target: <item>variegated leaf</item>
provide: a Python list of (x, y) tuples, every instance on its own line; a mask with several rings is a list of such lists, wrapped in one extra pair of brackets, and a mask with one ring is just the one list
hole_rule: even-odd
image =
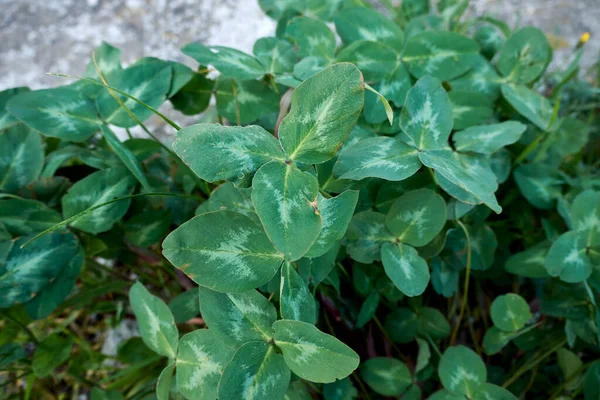
[(380, 251), (382, 244), (394, 240), (394, 236), (389, 231), (385, 225), (385, 215), (376, 212), (368, 211), (364, 211), (354, 215), (348, 227), (345, 239), (346, 241), (346, 250), (353, 260), (363, 263), (372, 263), (373, 261), (381, 259)]
[(526, 126), (516, 121), (507, 121), (502, 123), (489, 125), (476, 126), (454, 133), (453, 138), (456, 151), (470, 151), (485, 154), (491, 154), (510, 144), (517, 142), (526, 130)]
[(409, 91), (400, 115), (400, 126), (402, 130), (411, 140), (413, 145), (422, 150), (430, 150), (445, 149), (449, 147), (448, 140), (453, 124), (452, 107), (448, 95), (441, 85), (440, 80), (427, 76), (420, 79)]
[(0, 221), (11, 235), (16, 236), (27, 235), (45, 230), (62, 221), (60, 214), (39, 201), (22, 199), (2, 199), (0, 202)]
[(502, 387), (489, 383), (485, 383), (480, 386), (474, 394), (472, 398), (474, 400), (491, 400), (489, 399), (498, 400), (517, 400), (518, 398), (508, 390)]
[(253, 54), (257, 59), (266, 69), (266, 71), (272, 75), (278, 75), (292, 72), (297, 60), (297, 56), (294, 47), (289, 41), (275, 37), (265, 37), (256, 41), (253, 47)]
[(172, 314), (167, 305), (159, 298), (151, 294), (140, 282), (136, 282), (132, 287), (129, 293), (129, 298), (131, 306), (136, 316), (142, 338), (147, 346), (158, 354), (166, 356), (171, 359), (175, 359), (177, 353), (178, 341), (178, 331)]
[(558, 276), (562, 280), (569, 283), (576, 283), (585, 281), (592, 273), (592, 266), (589, 258), (587, 254), (587, 232), (575, 231), (570, 231), (561, 235), (551, 246), (545, 260), (545, 268), (549, 275), (554, 276)]
[(348, 137), (358, 118), (363, 106), (364, 86), (362, 75), (354, 65), (347, 63), (340, 63), (332, 66), (310, 77), (295, 89), (292, 96), (290, 113), (282, 120), (279, 129), (279, 136), (283, 149), (291, 160), (307, 163), (322, 163), (333, 157), (338, 149)]
[(14, 193), (20, 188), (30, 183), (39, 177), (44, 163), (44, 150), (42, 146), (42, 139), (39, 134), (25, 125), (19, 123), (5, 129), (0, 130), (0, 191)]
[(301, 378), (314, 382), (327, 383), (344, 378), (357, 368), (359, 363), (359, 357), (353, 350), (337, 339), (320, 331), (313, 325), (301, 321), (281, 320), (273, 324), (275, 344), (281, 349), (286, 363), (293, 372)]
[(16, 95), (23, 92), (28, 92), (30, 88), (24, 87), (16, 87), (0, 91), (0, 131), (4, 130), (20, 123), (20, 120), (10, 113), (6, 108), (6, 106), (9, 100)]
[(283, 255), (277, 252), (263, 231), (250, 219), (244, 215), (229, 211), (216, 211), (199, 215), (191, 219), (172, 232), (163, 242), (163, 255), (175, 266), (180, 269), (198, 284), (218, 291), (229, 292), (243, 292), (260, 286), (270, 280), (278, 270), (283, 260)]
[(169, 400), (169, 394), (170, 396), (173, 375), (175, 371), (175, 363), (171, 363), (165, 367), (160, 374), (157, 380), (156, 389), (156, 394), (157, 400)]
[(419, 189), (406, 193), (396, 200), (391, 207), (386, 217), (386, 226), (399, 241), (418, 247), (428, 244), (442, 229), (446, 221), (446, 204), (442, 197), (430, 189)]
[(219, 384), (218, 399), (244, 400), (267, 399), (279, 400), (283, 399), (288, 389), (291, 377), (291, 370), (286, 366), (283, 356), (277, 353), (273, 345), (262, 342), (248, 342), (237, 350), (225, 368)]
[(573, 201), (570, 213), (573, 229), (585, 233), (587, 237), (586, 246), (590, 247), (600, 245), (600, 192), (598, 191), (588, 189), (580, 193)]
[(335, 51), (336, 43), (335, 35), (324, 22), (308, 17), (295, 17), (289, 22), (285, 31), (285, 36), (292, 40), (298, 49), (298, 57), (303, 58), (310, 56), (315, 56), (331, 60)]
[(517, 331), (523, 327), (532, 317), (529, 305), (527, 303), (521, 296), (513, 293), (510, 293), (496, 297), (492, 303), (490, 310), (491, 317), (493, 322), (496, 327), (504, 331), (511, 332)]
[(514, 254), (506, 260), (504, 267), (507, 272), (520, 276), (531, 278), (544, 278), (548, 276), (544, 266), (547, 253), (551, 245), (549, 241), (544, 241), (533, 246), (522, 252)]
[(532, 90), (525, 86), (513, 84), (503, 84), (501, 87), (502, 93), (507, 102), (513, 106), (517, 112), (544, 131), (549, 130), (553, 110), (552, 106), (547, 98)]
[(418, 151), (412, 147), (395, 138), (387, 137), (374, 137), (361, 140), (354, 144), (344, 148), (340, 153), (333, 170), (335, 176), (341, 179), (348, 179), (357, 180), (372, 177), (395, 181), (403, 180), (411, 176), (420, 169), (421, 163), (418, 158)]
[(540, 163), (529, 163), (518, 167), (512, 172), (516, 183), (522, 195), (535, 207), (543, 209), (548, 209), (553, 208), (556, 200), (561, 194), (561, 187), (563, 180), (557, 169), (551, 166)]
[(217, 124), (196, 124), (180, 130), (172, 148), (195, 174), (201, 178), (210, 182), (222, 180), (235, 180), (252, 173), (266, 163), (272, 160), (286, 160), (276, 139), (260, 126), (237, 127), (227, 127)]
[(517, 83), (528, 84), (535, 80), (543, 73), (551, 60), (552, 56), (552, 50), (543, 32), (536, 28), (531, 27), (525, 27), (513, 33), (504, 44), (498, 55), (497, 67), (498, 71), (510, 81)]
[(202, 65), (212, 65), (225, 76), (243, 80), (257, 79), (263, 76), (267, 71), (265, 67), (255, 58), (238, 50), (221, 46), (205, 46), (198, 42), (194, 42), (187, 45), (181, 49), (183, 53), (191, 57), (197, 61)]
[(411, 372), (406, 365), (398, 359), (386, 357), (376, 357), (368, 360), (361, 365), (361, 375), (367, 385), (377, 393), (383, 396), (399, 396), (403, 394), (412, 382)]
[(185, 335), (180, 339), (176, 363), (176, 377), (178, 390), (188, 399), (205, 400), (214, 400), (217, 396), (218, 384), (226, 365), (234, 354), (234, 350), (223, 344), (214, 333), (212, 329), (198, 329)]
[(428, 265), (424, 259), (420, 257), (415, 249), (411, 246), (400, 243), (385, 243), (381, 249), (381, 258), (386, 273), (399, 290), (410, 297), (417, 296), (423, 293), (429, 282), (430, 277)]
[(320, 233), (322, 224), (318, 201), (318, 184), (316, 178), (308, 172), (303, 172), (294, 165), (280, 162), (270, 162), (259, 169), (255, 175), (253, 181), (252, 202), (269, 238), (278, 250), (283, 253), (287, 261), (294, 261), (302, 257), (314, 243)]
[(443, 386), (448, 390), (459, 395), (463, 395), (471, 399), (481, 386), (486, 382), (487, 376), (486, 366), (478, 355), (467, 347), (461, 345), (448, 348), (444, 353), (440, 361), (438, 373)]
[(279, 107), (279, 97), (272, 87), (263, 81), (251, 80), (244, 81), (223, 77), (219, 77), (216, 84), (215, 93), (217, 111), (218, 115), (228, 120), (231, 124), (244, 125), (248, 124), (270, 115), (277, 114)]
[(285, 262), (281, 269), (280, 292), (280, 312), (282, 318), (292, 320), (303, 321), (312, 324), (316, 323), (316, 306), (315, 301), (307, 285), (290, 262)]
[(347, 44), (361, 40), (369, 40), (386, 44), (396, 49), (400, 49), (403, 43), (404, 35), (400, 27), (388, 18), (374, 9), (363, 7), (348, 7), (337, 13), (334, 19), (336, 31), (346, 45)]
[(277, 313), (274, 306), (261, 294), (257, 290), (252, 290), (242, 293), (221, 293), (200, 287), (200, 308), (202, 316), (211, 330), (227, 345), (233, 348), (237, 348), (244, 343), (258, 340), (269, 341), (273, 335), (271, 326), (277, 318)]
[(365, 81), (372, 82), (377, 82), (383, 79), (388, 75), (390, 71), (394, 69), (397, 63), (398, 56), (394, 50), (384, 44), (372, 41), (364, 40), (360, 40), (352, 43), (345, 47), (336, 55), (336, 62), (348, 62), (354, 64), (362, 73)]
[(326, 253), (334, 246), (336, 242), (342, 239), (347, 229), (355, 209), (359, 195), (359, 191), (346, 191), (335, 197), (326, 198), (319, 194), (318, 199), (318, 206), (322, 221), (322, 227), (318, 237), (305, 255), (305, 257), (319, 257)]

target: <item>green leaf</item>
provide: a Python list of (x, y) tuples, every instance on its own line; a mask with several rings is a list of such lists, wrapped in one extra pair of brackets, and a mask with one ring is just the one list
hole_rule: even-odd
[(529, 163), (531, 164), (521, 165), (513, 171), (513, 175), (522, 195), (535, 207), (543, 209), (549, 209), (554, 207), (555, 201), (561, 194), (562, 179), (557, 169), (550, 166), (539, 163)]
[[(131, 194), (136, 185), (136, 181), (126, 168), (115, 167), (96, 172), (79, 181), (73, 185), (62, 199), (62, 204), (64, 217), (68, 218), (94, 206), (101, 204), (110, 200)], [(86, 232), (94, 234), (110, 230), (114, 224), (124, 216), (130, 206), (130, 200), (128, 199), (99, 208), (84, 216), (72, 222), (71, 226)]]
[(44, 161), (44, 151), (40, 135), (23, 124), (17, 124), (9, 128), (0, 131), (0, 191), (14, 193), (20, 188), (30, 183), (39, 177), (41, 172)]
[(361, 180), (365, 178), (372, 177), (395, 181), (403, 180), (411, 176), (419, 170), (421, 166), (418, 156), (418, 151), (410, 146), (395, 138), (387, 137), (374, 137), (361, 140), (343, 149), (340, 153), (333, 170), (335, 176), (341, 179)]
[(358, 262), (369, 263), (381, 259), (380, 251), (382, 244), (394, 240), (393, 236), (388, 230), (385, 225), (385, 216), (379, 213), (368, 211), (364, 211), (354, 215), (348, 227), (346, 235), (346, 241), (347, 251), (351, 258)]
[(389, 332), (390, 336), (394, 342), (403, 343), (408, 343), (414, 340), (415, 336), (417, 335), (418, 323), (417, 315), (407, 307), (396, 307), (387, 317), (384, 326), (387, 332)]
[(166, 95), (167, 98), (170, 98), (178, 92), (193, 78), (195, 74), (193, 70), (187, 66), (178, 62), (162, 60), (154, 57), (143, 57), (131, 65), (133, 66), (148, 65), (153, 64), (157, 67), (171, 67), (173, 75), (170, 82), (169, 89)]
[(431, 396), (430, 396), (428, 400), (464, 400), (464, 396), (455, 394), (446, 390), (443, 389), (436, 392)]
[(146, 212), (137, 214), (125, 222), (123, 226), (126, 239), (135, 246), (142, 247), (149, 247), (157, 243), (166, 236), (169, 231), (172, 222), (171, 211), (162, 209), (154, 211), (150, 221)]
[(477, 92), (466, 92), (453, 90), (448, 95), (452, 105), (453, 123), (453, 130), (463, 129), (477, 125), (484, 124), (493, 119), (494, 112), (493, 107), (493, 102), (488, 95)]
[(331, 272), (335, 266), (336, 258), (340, 249), (340, 242), (337, 242), (328, 252), (321, 256), (312, 258), (303, 258), (297, 261), (298, 271), (302, 278), (307, 282), (315, 286), (325, 280)]
[(490, 383), (485, 383), (479, 387), (477, 391), (472, 398), (474, 400), (486, 400), (490, 399), (499, 400), (515, 400), (519, 399), (509, 391), (501, 387), (494, 385)]
[(44, 377), (49, 375), (69, 358), (73, 344), (73, 340), (70, 338), (65, 338), (56, 333), (54, 333), (42, 341), (37, 347), (33, 356), (32, 365), (33, 374), (38, 377)]
[(0, 221), (8, 232), (13, 236), (27, 235), (43, 231), (62, 221), (60, 214), (42, 203), (34, 200), (16, 199), (8, 199), (4, 200), (0, 200)]
[(274, 37), (266, 37), (257, 40), (253, 47), (253, 54), (263, 66), (265, 66), (268, 73), (272, 75), (277, 75), (285, 73), (291, 73), (297, 61), (297, 56), (294, 47), (289, 41)]
[(196, 124), (180, 130), (173, 146), (173, 150), (190, 168), (196, 175), (205, 180), (211, 182), (222, 180), (232, 180), (241, 179), (244, 175), (252, 173), (271, 160), (285, 160), (276, 139), (269, 133), (259, 126), (237, 127), (227, 127), (217, 124)]
[(362, 40), (353, 42), (341, 50), (336, 57), (336, 62), (347, 62), (356, 65), (364, 76), (364, 80), (370, 82), (376, 82), (385, 78), (389, 73), (396, 66), (398, 57), (394, 50), (384, 44), (373, 41)]
[(388, 45), (393, 48), (399, 49), (403, 46), (404, 35), (400, 27), (387, 17), (372, 9), (361, 7), (350, 7), (344, 9), (337, 13), (334, 19), (336, 31), (346, 45), (347, 44), (362, 40), (369, 40), (382, 43)]
[(585, 376), (584, 385), (584, 394), (585, 400), (593, 400), (597, 399), (600, 394), (600, 361), (595, 361), (587, 371)]
[(285, 364), (283, 356), (277, 353), (272, 345), (262, 342), (249, 342), (240, 347), (235, 353), (225, 368), (219, 384), (218, 399), (239, 399), (250, 400), (258, 398), (263, 399), (283, 399), (287, 391), (291, 377), (290, 369)]
[(540, 76), (545, 70), (552, 58), (552, 50), (543, 32), (534, 27), (525, 27), (512, 34), (504, 44), (499, 53), (497, 64), (498, 71), (510, 81), (517, 83), (527, 84), (530, 83)]
[(309, 290), (307, 285), (290, 262), (285, 262), (281, 269), (280, 292), (280, 312), (283, 319), (302, 321), (312, 324), (316, 323), (316, 305), (313, 297)]
[(346, 231), (354, 212), (359, 196), (359, 191), (346, 191), (335, 197), (326, 198), (319, 194), (318, 197), (318, 207), (322, 220), (322, 228), (315, 242), (304, 256), (306, 257), (319, 257), (325, 254), (334, 246), (336, 242), (342, 239)]
[(377, 357), (368, 360), (361, 365), (361, 376), (367, 384), (377, 393), (383, 396), (398, 396), (404, 393), (412, 382), (411, 374), (407, 366), (399, 360), (393, 358)]
[(335, 51), (336, 43), (335, 35), (324, 22), (308, 17), (295, 17), (289, 23), (285, 31), (285, 36), (289, 38), (294, 43), (298, 50), (298, 55), (301, 59), (309, 56), (316, 56), (331, 60)]
[(501, 330), (494, 326), (487, 330), (484, 336), (483, 341), (483, 346), (484, 350), (487, 355), (493, 355), (499, 353), (515, 336), (515, 332), (508, 332)]
[(131, 152), (106, 125), (101, 125), (103, 136), (111, 148), (123, 163), (124, 165), (138, 181), (144, 189), (150, 192), (153, 191), (151, 186), (143, 172), (141, 164)]
[(494, 193), (498, 187), (495, 175), (485, 160), (474, 156), (463, 154), (448, 150), (432, 150), (434, 151), (421, 152), (418, 156), (424, 165), (433, 169), (438, 173), (449, 181), (485, 204), (497, 213), (501, 213), (502, 209), (498, 204)]
[(73, 90), (64, 88), (56, 88), (27, 92), (21, 92), (10, 99), (6, 107), (10, 113), (30, 127), (47, 136), (54, 137), (64, 140), (76, 142), (82, 142), (86, 140), (99, 130), (102, 123), (97, 116), (98, 112), (93, 102)]
[(191, 80), (182, 87), (170, 100), (174, 108), (185, 115), (194, 115), (199, 114), (206, 110), (209, 105), (213, 90), (213, 81), (209, 80), (204, 74), (199, 73), (195, 73)]
[(427, 341), (422, 339), (416, 338), (419, 348), (417, 358), (417, 362), (415, 368), (415, 375), (421, 371), (428, 366), (431, 356), (431, 352)]
[(80, 248), (76, 237), (69, 232), (55, 232), (44, 235), (24, 248), (20, 247), (34, 236), (23, 236), (11, 242), (4, 242), (7, 246), (0, 250), (0, 278), (0, 290), (3, 294), (0, 298), (0, 308), (7, 308), (19, 303), (26, 302), (50, 284), (68, 265), (72, 259), (78, 255)]
[(130, 290), (129, 295), (130, 304), (136, 317), (142, 338), (147, 346), (158, 354), (166, 356), (171, 359), (175, 359), (177, 351), (178, 341), (178, 330), (175, 324), (174, 318), (168, 306), (158, 297), (152, 295), (140, 282), (136, 282)]
[(184, 323), (195, 317), (200, 313), (198, 292), (195, 288), (182, 292), (173, 298), (168, 304), (169, 308), (173, 314), (176, 323)]
[(575, 283), (582, 282), (589, 278), (592, 273), (592, 266), (589, 258), (587, 254), (587, 236), (584, 232), (570, 231), (561, 235), (552, 245), (546, 257), (544, 266), (550, 276), (558, 277), (562, 280), (569, 283)]
[(485, 365), (479, 356), (474, 352), (468, 348), (461, 345), (448, 348), (443, 355), (440, 361), (438, 373), (443, 386), (448, 390), (454, 393), (467, 396), (471, 398), (486, 381), (487, 377), (487, 373)]
[(172, 232), (163, 242), (163, 255), (175, 266), (180, 269), (198, 284), (215, 290), (227, 292), (243, 292), (258, 287), (267, 282), (274, 276), (283, 260), (283, 255), (277, 252), (263, 231), (246, 216), (229, 211), (216, 211), (194, 217)]
[[(65, 259), (66, 264), (54, 279), (25, 304), (25, 310), (30, 317), (37, 320), (46, 318), (55, 310), (72, 291), (78, 278), (84, 263), (84, 253), (82, 248), (78, 247), (77, 252), (69, 259)], [(60, 265), (64, 262), (61, 260)]]
[(28, 357), (24, 350), (22, 346), (16, 343), (8, 343), (0, 346), (0, 369), (4, 370), (13, 363)]
[(277, 114), (279, 107), (279, 95), (266, 83), (261, 81), (251, 80), (245, 81), (219, 77), (217, 81), (215, 90), (216, 104), (218, 114), (231, 122), (232, 124), (243, 125), (253, 122), (268, 115)]
[(580, 193), (573, 201), (571, 208), (571, 218), (573, 229), (582, 232), (587, 236), (586, 245), (591, 247), (600, 245), (600, 192), (588, 189)]
[(412, 297), (422, 294), (428, 285), (430, 277), (428, 266), (425, 260), (418, 255), (417, 250), (410, 246), (400, 243), (385, 243), (381, 249), (381, 258), (386, 273), (399, 290), (408, 296)]
[(544, 241), (533, 246), (520, 253), (514, 254), (506, 260), (504, 267), (506, 271), (512, 274), (529, 278), (544, 278), (549, 276), (544, 267), (546, 255), (551, 245), (548, 241)]
[(406, 193), (396, 200), (391, 207), (386, 217), (386, 226), (397, 239), (404, 243), (419, 247), (428, 244), (442, 229), (445, 224), (446, 218), (446, 204), (443, 198), (432, 190), (426, 189), (418, 189)]
[(264, 66), (255, 58), (238, 50), (221, 46), (205, 46), (198, 42), (194, 42), (187, 45), (181, 49), (183, 53), (191, 57), (197, 61), (202, 65), (212, 65), (225, 76), (237, 79), (246, 80), (261, 78), (267, 72)]
[(348, 137), (358, 118), (363, 107), (364, 89), (364, 84), (361, 73), (353, 64), (341, 63), (332, 66), (310, 77), (295, 89), (292, 95), (291, 110), (282, 121), (279, 128), (279, 137), (283, 148), (291, 160), (306, 163), (322, 163), (332, 158), (340, 146)]
[(325, 400), (352, 400), (356, 398), (358, 394), (356, 388), (354, 387), (350, 378), (344, 378), (344, 379), (336, 381), (332, 383), (326, 384), (323, 387), (323, 395)]
[(260, 225), (260, 221), (256, 213), (252, 204), (251, 197), (252, 188), (236, 188), (231, 182), (226, 182), (215, 189), (211, 194), (210, 198), (197, 209), (196, 214), (201, 214), (205, 212), (200, 210), (206, 206), (208, 211), (217, 211), (221, 210), (228, 211), (232, 211), (243, 214), (250, 218), (258, 225)]
[(491, 306), (491, 317), (493, 322), (496, 327), (504, 331), (511, 332), (520, 330), (532, 317), (529, 306), (525, 300), (519, 295), (512, 293), (507, 293), (509, 294), (499, 296), (495, 298)]
[(353, 350), (337, 339), (320, 331), (314, 326), (305, 322), (285, 320), (280, 320), (273, 324), (275, 344), (281, 349), (286, 363), (294, 373), (303, 379), (320, 383), (329, 383), (347, 376), (358, 367), (359, 357)]
[[(402, 63), (397, 61), (395, 66), (387, 71), (385, 77), (380, 82), (372, 84), (372, 88), (378, 92), (381, 97), (369, 90), (365, 94), (365, 103), (363, 113), (366, 122), (373, 124), (380, 123), (386, 120), (391, 121), (390, 114), (393, 110), (386, 107), (390, 102), (398, 106), (403, 106), (407, 94), (412, 85), (412, 81), (408, 72)], [(386, 103), (381, 99), (387, 99)]]
[(418, 78), (428, 75), (443, 81), (450, 80), (463, 74), (469, 70), (477, 60), (479, 53), (479, 46), (475, 41), (457, 33), (433, 30), (435, 31), (426, 31), (407, 38), (402, 58), (411, 74)]
[(26, 92), (30, 89), (26, 87), (16, 87), (0, 91), (0, 131), (7, 129), (20, 123), (19, 119), (18, 119), (7, 110), (6, 106), (10, 99), (21, 92)]
[(198, 329), (183, 336), (179, 342), (176, 364), (176, 378), (178, 390), (188, 399), (205, 400), (214, 400), (217, 395), (218, 384), (226, 365), (233, 355), (234, 351), (222, 343), (211, 329)]
[(435, 340), (440, 340), (444, 339), (450, 335), (451, 327), (445, 316), (436, 308), (424, 307), (418, 311), (418, 334), (424, 337), (428, 336)]
[(448, 95), (441, 85), (440, 80), (427, 76), (420, 79), (409, 91), (400, 115), (400, 126), (402, 130), (411, 140), (413, 145), (422, 150), (448, 149), (448, 138), (452, 129), (453, 121), (452, 107)]
[(280, 162), (271, 162), (261, 167), (255, 175), (253, 181), (252, 202), (269, 238), (278, 250), (283, 253), (287, 261), (294, 261), (302, 257), (314, 243), (321, 231), (322, 219), (318, 206), (318, 184), (316, 178), (308, 172), (303, 172), (294, 165)]
[[(132, 65), (119, 74), (110, 85), (132, 96), (156, 109), (165, 101), (170, 90), (173, 73), (173, 68), (167, 63), (148, 62)], [(138, 124), (129, 114), (113, 97), (107, 89), (95, 99), (100, 116), (104, 122), (124, 128), (130, 128)], [(142, 122), (153, 115), (153, 111), (132, 99), (116, 93), (115, 94), (132, 113)]]
[(494, 66), (482, 55), (478, 55), (474, 64), (473, 65), (471, 70), (450, 82), (453, 90), (465, 92), (480, 93), (488, 96), (488, 99), (494, 101), (500, 96), (500, 87), (503, 82), (503, 78), (498, 75)]
[(549, 100), (533, 90), (521, 85), (511, 84), (503, 84), (501, 88), (503, 96), (509, 104), (513, 106), (518, 113), (544, 131), (548, 130), (552, 118), (553, 108)]
[(157, 400), (169, 400), (169, 394), (170, 394), (173, 375), (175, 371), (175, 363), (172, 363), (165, 367), (159, 376), (157, 381), (156, 390), (156, 394)]
[(556, 351), (558, 365), (562, 371), (565, 382), (568, 382), (564, 389), (569, 390), (575, 390), (581, 382), (579, 378), (582, 373), (583, 362), (581, 360), (576, 354), (564, 348), (561, 348)]
[(453, 138), (456, 150), (464, 152), (469, 151), (485, 154), (491, 154), (510, 144), (517, 142), (526, 130), (526, 126), (516, 121), (507, 121), (502, 123), (489, 125), (476, 126), (454, 133)]
[(361, 328), (369, 322), (374, 316), (379, 304), (380, 299), (380, 295), (377, 293), (371, 293), (363, 303), (358, 314), (356, 322), (356, 327)]
[(200, 287), (200, 308), (203, 318), (211, 330), (227, 345), (233, 348), (237, 348), (244, 343), (251, 341), (269, 341), (273, 335), (271, 326), (277, 318), (277, 313), (273, 305), (261, 294), (257, 291), (253, 290), (242, 293), (220, 293)]

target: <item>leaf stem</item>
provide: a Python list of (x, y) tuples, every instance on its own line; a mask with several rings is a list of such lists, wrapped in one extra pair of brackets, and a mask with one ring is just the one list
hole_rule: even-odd
[(464, 316), (468, 294), (470, 273), (471, 265), (471, 246), (470, 237), (468, 231), (466, 227), (460, 220), (456, 220), (456, 222), (462, 229), (465, 234), (466, 238), (467, 248), (467, 258), (466, 269), (463, 294), (461, 306), (458, 318), (455, 325), (449, 344), (451, 347), (454, 343), (460, 327), (463, 316)]
[(556, 345), (533, 361), (532, 362), (528, 362), (523, 366), (516, 371), (511, 378), (506, 381), (501, 387), (506, 388), (516, 381), (522, 375), (545, 359), (550, 356), (564, 345), (567, 341), (565, 338)]

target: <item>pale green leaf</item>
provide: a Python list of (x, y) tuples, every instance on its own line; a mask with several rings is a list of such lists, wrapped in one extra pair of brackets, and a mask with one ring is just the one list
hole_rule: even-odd
[(522, 195), (535, 207), (543, 209), (549, 209), (554, 207), (555, 201), (561, 194), (561, 185), (564, 183), (557, 169), (545, 164), (537, 163), (532, 163), (521, 165), (513, 171), (513, 176)]
[(467, 347), (461, 345), (448, 348), (444, 353), (440, 361), (438, 373), (443, 386), (448, 390), (456, 394), (463, 395), (471, 398), (486, 381), (487, 377), (486, 366), (478, 355)]
[(544, 241), (533, 246), (522, 252), (514, 254), (506, 260), (504, 267), (506, 271), (512, 274), (529, 278), (544, 278), (548, 276), (544, 266), (546, 257), (551, 244), (547, 241)]
[(515, 400), (519, 399), (508, 390), (490, 383), (485, 383), (479, 387), (477, 391), (472, 398), (474, 400), (491, 400), (489, 399), (498, 400)]
[(361, 375), (365, 382), (377, 393), (384, 396), (398, 396), (404, 393), (412, 382), (411, 374), (407, 366), (398, 359), (382, 357), (376, 357), (368, 360), (361, 365)]
[(570, 213), (573, 229), (585, 233), (587, 237), (586, 245), (590, 247), (600, 245), (600, 192), (588, 189), (580, 193), (573, 201)]
[(337, 14), (334, 19), (336, 31), (346, 45), (355, 41), (368, 40), (386, 44), (393, 48), (400, 49), (403, 43), (404, 35), (400, 27), (388, 18), (373, 9), (362, 7), (350, 7), (344, 9)]
[(169, 396), (171, 389), (173, 375), (175, 371), (175, 363), (171, 363), (165, 367), (158, 377), (156, 387), (156, 394), (157, 400), (169, 400)]
[(509, 293), (507, 294), (496, 297), (492, 303), (490, 311), (492, 320), (496, 327), (504, 331), (510, 332), (517, 331), (523, 327), (532, 317), (529, 305), (527, 303), (521, 296), (513, 293)]
[(545, 131), (549, 129), (553, 111), (553, 108), (549, 100), (545, 97), (525, 86), (513, 84), (503, 84), (501, 88), (503, 96), (509, 104), (513, 106), (519, 114), (523, 116), (542, 130)]
[(296, 17), (289, 22), (285, 31), (285, 36), (292, 40), (298, 50), (298, 57), (303, 58), (310, 56), (316, 56), (328, 59), (332, 59), (336, 44), (335, 35), (324, 22), (308, 17)]
[(225, 76), (243, 80), (247, 80), (260, 78), (267, 72), (264, 66), (255, 58), (238, 50), (221, 46), (205, 46), (198, 42), (194, 42), (187, 45), (181, 49), (183, 53), (193, 58), (202, 65), (212, 65)]
[(266, 37), (257, 40), (253, 47), (253, 54), (262, 65), (265, 66), (267, 72), (273, 75), (277, 75), (292, 72), (297, 60), (297, 56), (293, 45), (288, 41), (274, 37)]
[(470, 151), (485, 154), (491, 154), (510, 144), (517, 142), (526, 130), (526, 126), (516, 121), (507, 121), (502, 123), (489, 125), (476, 126), (454, 133), (453, 138), (456, 151)]
[(302, 378), (313, 382), (326, 383), (345, 378), (357, 368), (359, 363), (359, 356), (349, 347), (334, 337), (321, 332), (314, 326), (305, 322), (285, 320), (280, 320), (273, 324), (275, 344), (281, 349), (286, 363), (295, 374)]
[(24, 87), (17, 87), (13, 88), (7, 89), (0, 91), (0, 131), (4, 130), (20, 123), (20, 120), (18, 119), (7, 110), (6, 106), (9, 100), (16, 95), (22, 92), (28, 92), (30, 88)]
[(13, 193), (22, 187), (30, 183), (39, 177), (44, 163), (44, 150), (42, 146), (42, 139), (39, 134), (23, 124), (16, 124), (9, 128), (0, 130), (0, 191)]
[(290, 262), (285, 262), (281, 269), (280, 290), (280, 314), (283, 319), (302, 321), (312, 324), (316, 323), (316, 305), (313, 296), (309, 290), (307, 285)]
[(423, 339), (417, 338), (417, 342), (419, 347), (417, 358), (417, 362), (415, 368), (415, 375), (421, 371), (428, 366), (431, 356), (431, 351), (429, 345), (427, 341)]
[(540, 76), (545, 70), (551, 60), (552, 54), (551, 48), (543, 32), (534, 27), (525, 27), (512, 34), (504, 44), (499, 53), (497, 64), (498, 71), (509, 80), (516, 83), (528, 84)]
[(399, 290), (410, 297), (417, 296), (423, 293), (429, 282), (430, 277), (428, 265), (424, 259), (420, 257), (415, 249), (411, 246), (400, 243), (385, 243), (381, 249), (381, 258), (386, 273)]
[(266, 116), (275, 114), (276, 115), (279, 109), (279, 97), (272, 87), (263, 81), (251, 80), (234, 80), (220, 76), (217, 80), (215, 90), (216, 106), (218, 115), (228, 120), (233, 125), (246, 125)]
[(565, 282), (572, 283), (582, 282), (589, 278), (592, 273), (592, 266), (587, 253), (587, 237), (586, 232), (570, 231), (561, 235), (552, 245), (549, 250), (545, 260), (545, 268), (550, 276), (558, 277)]
[(283, 255), (277, 252), (261, 228), (244, 215), (229, 211), (215, 211), (194, 217), (173, 231), (163, 242), (163, 255), (175, 266), (180, 269), (201, 286), (224, 292), (243, 292), (258, 287), (267, 282), (274, 276), (283, 260)]

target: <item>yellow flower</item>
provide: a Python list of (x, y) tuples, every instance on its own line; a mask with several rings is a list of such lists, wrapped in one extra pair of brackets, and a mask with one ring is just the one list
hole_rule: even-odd
[(587, 42), (590, 38), (590, 36), (591, 36), (589, 32), (586, 32), (582, 34), (579, 40), (580, 43), (583, 44)]

